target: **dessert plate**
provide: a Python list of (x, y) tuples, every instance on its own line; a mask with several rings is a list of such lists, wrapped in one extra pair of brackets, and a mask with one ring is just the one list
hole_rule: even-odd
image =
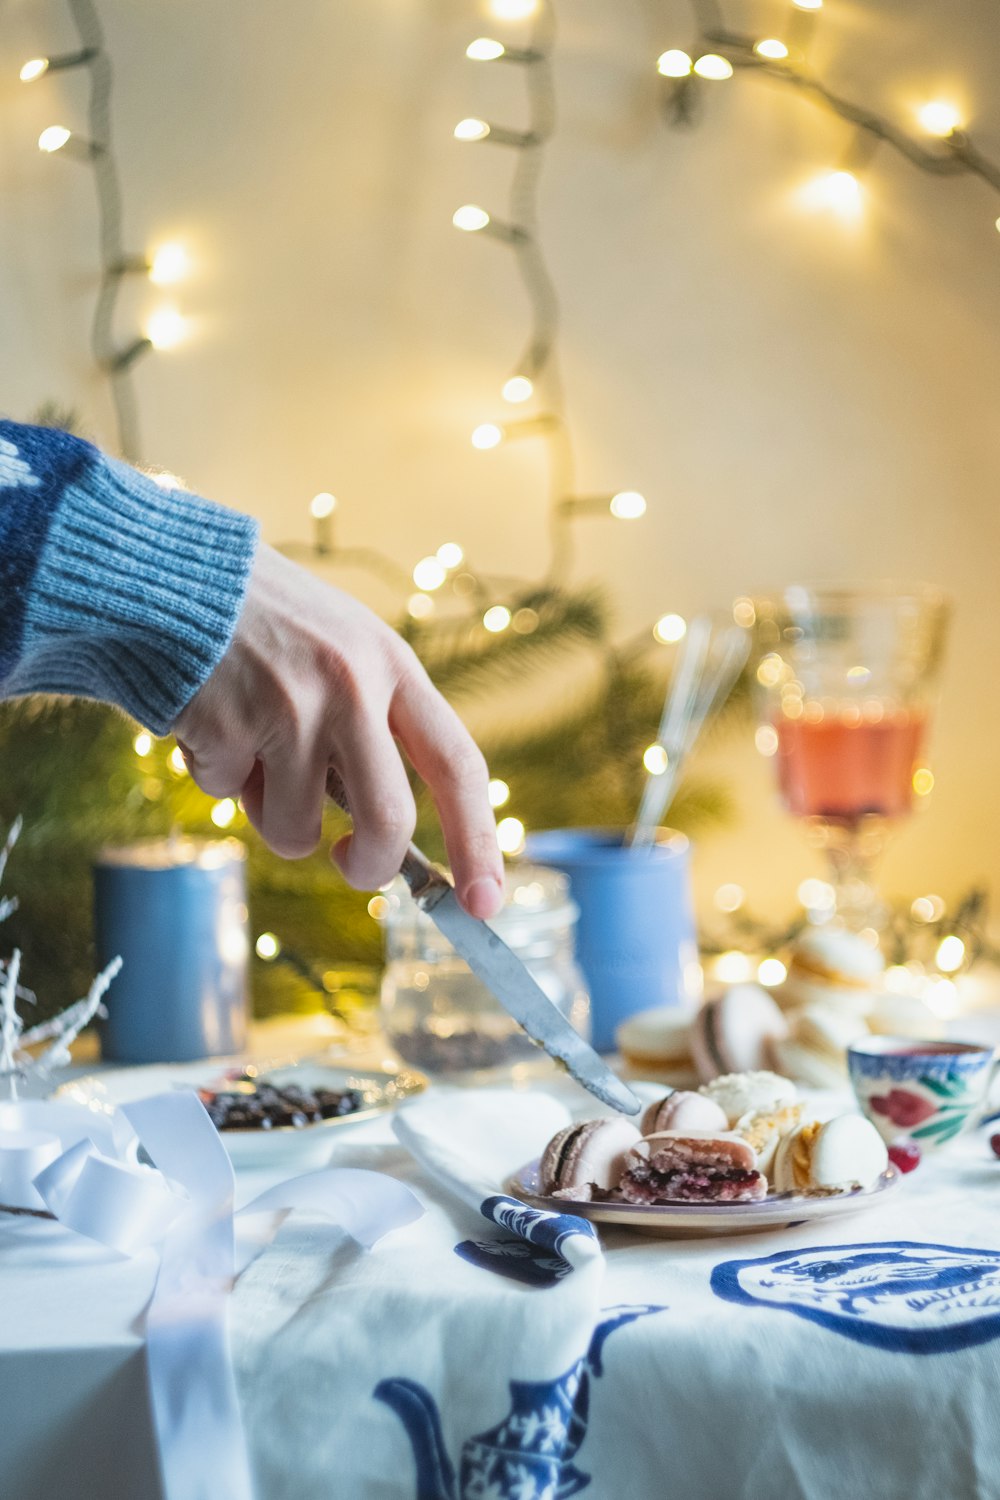
[(899, 1173), (890, 1165), (870, 1189), (857, 1188), (811, 1196), (792, 1194), (771, 1194), (762, 1201), (732, 1204), (702, 1204), (681, 1202), (651, 1206), (623, 1203), (580, 1201), (562, 1197), (543, 1196), (539, 1192), (539, 1159), (520, 1168), (507, 1182), (504, 1189), (536, 1208), (582, 1217), (599, 1224), (632, 1228), (637, 1231), (673, 1237), (747, 1233), (843, 1215), (882, 1204), (898, 1183)]
[(111, 1115), (117, 1106), (176, 1088), (224, 1089), (226, 1072), (253, 1064), (260, 1078), (278, 1084), (297, 1084), (306, 1089), (355, 1090), (362, 1096), (362, 1108), (301, 1126), (276, 1125), (269, 1129), (241, 1128), (220, 1130), (220, 1136), (235, 1167), (276, 1168), (287, 1161), (302, 1165), (306, 1159), (324, 1157), (331, 1143), (330, 1133), (390, 1112), (404, 1099), (424, 1090), (427, 1081), (415, 1071), (389, 1072), (338, 1067), (313, 1059), (270, 1061), (244, 1058), (212, 1059), (180, 1064), (157, 1064), (113, 1069), (68, 1082), (57, 1088), (54, 1098), (82, 1105), (99, 1116)]

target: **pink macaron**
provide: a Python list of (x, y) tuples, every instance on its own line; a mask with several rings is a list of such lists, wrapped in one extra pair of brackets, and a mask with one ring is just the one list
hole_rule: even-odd
[(787, 1035), (788, 1027), (783, 1014), (765, 989), (755, 984), (741, 984), (730, 987), (719, 997), (706, 1001), (692, 1023), (691, 1042), (692, 1052), (701, 1079), (707, 1083), (719, 1075), (773, 1068), (773, 1044)]
[(643, 1114), (639, 1128), (643, 1137), (666, 1131), (677, 1132), (692, 1131), (725, 1131), (730, 1127), (727, 1115), (715, 1101), (700, 1094), (683, 1090), (674, 1090), (665, 1097), (649, 1105)]
[(647, 1137), (630, 1156), (620, 1182), (621, 1195), (628, 1203), (652, 1205), (674, 1202), (733, 1203), (760, 1201), (767, 1193), (767, 1180), (758, 1169), (756, 1153), (744, 1139), (730, 1133), (680, 1133), (666, 1132)]
[(539, 1188), (542, 1196), (557, 1196), (588, 1200), (595, 1189), (607, 1191), (618, 1186), (628, 1153), (640, 1140), (640, 1132), (633, 1123), (619, 1116), (570, 1125), (556, 1134), (546, 1147), (539, 1164)]

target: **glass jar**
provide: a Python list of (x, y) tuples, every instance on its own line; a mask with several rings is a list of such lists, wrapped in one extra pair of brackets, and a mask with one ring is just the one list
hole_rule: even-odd
[[(473, 974), (429, 918), (418, 909), (401, 879), (390, 888), (380, 920), (384, 930), (386, 965), (381, 986), (381, 1013), (385, 1034), (403, 1061), (429, 1074), (464, 1079), (502, 1071), (515, 1080), (549, 1066), (549, 1061)], [(489, 925), (525, 964), (540, 987), (581, 1034), (589, 1038), (589, 997), (574, 958), (574, 930), (579, 911), (569, 897), (566, 877), (552, 870), (523, 864), (508, 872), (505, 906)]]

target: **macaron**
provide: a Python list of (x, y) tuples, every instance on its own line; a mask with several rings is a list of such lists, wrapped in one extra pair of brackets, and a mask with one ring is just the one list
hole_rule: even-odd
[(875, 1034), (897, 1036), (926, 1040), (937, 1040), (944, 1037), (946, 1028), (943, 1019), (934, 1013), (924, 999), (919, 996), (889, 992), (876, 996), (868, 1017), (868, 1027)]
[(675, 1089), (665, 1097), (650, 1104), (642, 1116), (639, 1128), (643, 1138), (664, 1131), (679, 1132), (691, 1130), (702, 1131), (726, 1131), (730, 1122), (721, 1107), (712, 1100), (699, 1093)]
[(794, 1102), (777, 1109), (749, 1113), (741, 1117), (734, 1126), (734, 1131), (745, 1139), (756, 1153), (758, 1170), (770, 1177), (779, 1142), (801, 1123), (802, 1105)]
[(697, 1082), (690, 1046), (691, 1011), (675, 1006), (659, 1006), (639, 1012), (623, 1021), (616, 1031), (616, 1044), (622, 1057), (629, 1067), (645, 1075), (651, 1073), (666, 1073), (680, 1085), (689, 1082)]
[(838, 928), (810, 926), (799, 935), (790, 954), (787, 977), (778, 994), (783, 1006), (803, 1005), (815, 1001), (833, 1003), (863, 1016), (869, 1009), (873, 996), (880, 987), (885, 967), (883, 955), (857, 934)]
[(745, 1140), (733, 1133), (689, 1132), (660, 1132), (642, 1140), (629, 1156), (626, 1170), (620, 1181), (620, 1194), (626, 1202), (651, 1205), (680, 1201), (685, 1202), (722, 1203), (757, 1201), (767, 1194), (767, 1180), (758, 1168), (756, 1154)]
[(851, 1010), (842, 1010), (833, 1005), (813, 1003), (788, 1013), (789, 1036), (775, 1043), (775, 1059), (782, 1072), (806, 1085), (819, 1088), (836, 1088), (844, 1085), (847, 1076), (846, 1049), (860, 1037), (868, 1034), (868, 1027), (864, 1020)]
[(813, 1122), (800, 1126), (780, 1140), (775, 1157), (773, 1171), (774, 1188), (780, 1192), (806, 1192), (820, 1190), (844, 1190), (854, 1187), (871, 1188), (888, 1165), (887, 1149), (877, 1130), (868, 1120), (858, 1114), (844, 1114), (825, 1123)]
[(640, 1142), (640, 1132), (631, 1121), (617, 1116), (570, 1125), (558, 1132), (546, 1146), (539, 1163), (539, 1188), (542, 1196), (562, 1196), (589, 1200), (594, 1189), (607, 1190), (616, 1187), (624, 1169), (627, 1153)]
[(798, 1101), (798, 1092), (794, 1082), (771, 1071), (751, 1071), (721, 1076), (702, 1086), (699, 1093), (719, 1105), (732, 1127), (744, 1115), (767, 1112), (774, 1112)]
[(741, 984), (730, 987), (719, 997), (706, 1001), (692, 1023), (691, 1038), (692, 1053), (702, 1082), (707, 1082), (720, 1075), (771, 1068), (773, 1064), (773, 1043), (787, 1034), (787, 1022), (768, 992), (757, 984)]
[(844, 1066), (823, 1055), (814, 1052), (793, 1039), (788, 1038), (778, 1043), (775, 1050), (775, 1061), (782, 1073), (809, 1088), (822, 1089), (835, 1089), (844, 1085), (846, 1078)]

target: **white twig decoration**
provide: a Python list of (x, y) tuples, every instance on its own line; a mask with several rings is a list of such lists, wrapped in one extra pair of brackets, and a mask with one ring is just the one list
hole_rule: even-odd
[(16, 1007), (17, 995), (17, 982), (20, 968), (21, 956), (19, 949), (15, 951), (6, 967), (0, 990), (0, 1077), (8, 1077), (11, 1098), (17, 1098), (17, 1078), (23, 1075), (23, 1070), (18, 1061), (18, 1051), (23, 1024)]
[(76, 1002), (57, 1016), (24, 1033), (21, 1039), (22, 1046), (28, 1046), (54, 1036), (55, 1040), (35, 1061), (35, 1067), (44, 1073), (50, 1069), (69, 1065), (71, 1060), (69, 1047), (83, 1029), (99, 1014), (105, 1014), (101, 1000), (122, 966), (122, 958), (117, 955), (93, 981), (86, 997)]
[[(99, 1014), (104, 1015), (103, 997), (123, 965), (120, 956), (113, 959), (93, 981), (86, 997), (76, 1002), (57, 1015), (25, 1031), (23, 1020), (17, 1009), (18, 999), (34, 1003), (36, 998), (31, 991), (19, 986), (21, 951), (16, 949), (9, 961), (0, 960), (0, 1077), (9, 1079), (10, 1098), (17, 1098), (17, 1081), (32, 1070), (43, 1076), (53, 1069), (67, 1065), (72, 1061), (69, 1048), (84, 1028)], [(4, 872), (11, 852), (21, 831), (22, 819), (16, 818), (0, 851), (0, 879)], [(18, 904), (16, 898), (0, 898), (0, 921), (11, 914)], [(23, 1049), (47, 1041), (51, 1043), (38, 1058), (33, 1058)]]
[[(2, 880), (9, 857), (22, 829), (22, 820), (20, 816), (15, 819), (8, 832), (7, 837), (0, 852), (0, 880)], [(0, 898), (0, 922), (10, 916), (17, 908), (18, 903), (16, 897)]]

